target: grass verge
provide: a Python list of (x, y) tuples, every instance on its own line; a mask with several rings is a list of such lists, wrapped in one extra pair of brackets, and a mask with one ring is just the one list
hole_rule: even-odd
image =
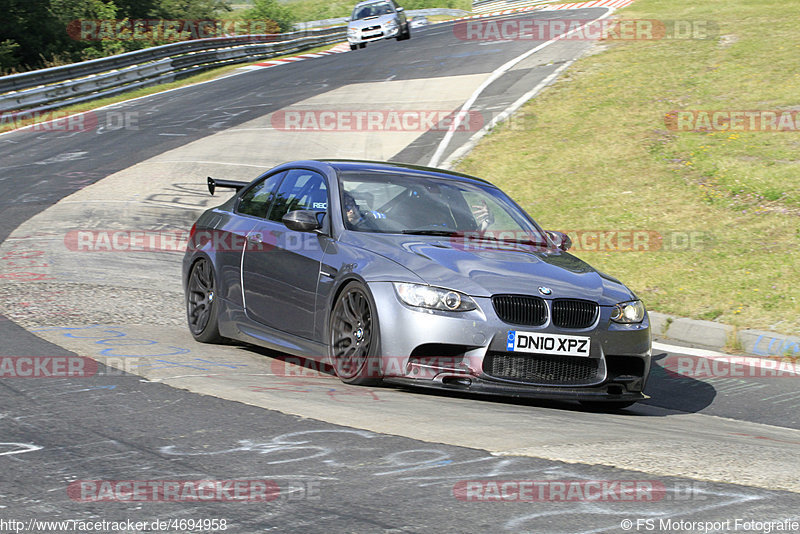
[(576, 254), (598, 268), (622, 279), (654, 310), (696, 318), (715, 320), (745, 328), (762, 328), (792, 334), (800, 333), (800, 131), (676, 131), (669, 128), (664, 115), (674, 110), (800, 110), (799, 75), (796, 68), (800, 47), (796, 38), (795, 7), (780, 0), (730, 0), (724, 3), (686, 0), (640, 0), (617, 14), (618, 18), (701, 21), (712, 30), (708, 39), (604, 41), (605, 50), (578, 60), (557, 83), (524, 106), (511, 124), (534, 124), (528, 131), (503, 126), (485, 138), (457, 169), (489, 179), (509, 192), (546, 228), (588, 232), (644, 230), (663, 236), (670, 249), (653, 245), (642, 251), (585, 250), (600, 242), (577, 243)]

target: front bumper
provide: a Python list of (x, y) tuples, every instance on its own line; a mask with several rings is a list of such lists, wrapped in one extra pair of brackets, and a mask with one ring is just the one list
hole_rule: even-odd
[[(414, 308), (400, 302), (390, 282), (374, 282), (369, 284), (377, 306), (383, 357), (381, 363), (382, 375), (387, 382), (459, 391), (510, 396), (576, 400), (627, 401), (647, 398), (643, 393), (650, 367), (651, 345), (649, 318), (634, 326), (610, 322), (611, 307), (600, 307), (600, 315), (591, 327), (583, 329), (557, 328), (548, 321), (542, 327), (519, 326), (505, 323), (496, 315), (490, 298), (474, 298), (479, 308), (468, 312), (439, 312)], [(511, 330), (551, 334), (589, 337), (591, 350), (589, 356), (566, 357), (506, 351), (508, 334)], [(536, 359), (567, 368), (571, 365), (570, 359), (581, 365), (590, 364), (597, 370), (589, 379), (560, 381), (556, 378), (540, 382), (529, 377), (492, 376), (489, 358), (505, 358), (512, 355), (515, 363)]]
[(616, 390), (609, 391), (607, 386), (602, 386), (591, 388), (559, 388), (542, 386), (502, 384), (472, 377), (468, 384), (464, 383), (464, 378), (449, 380), (425, 380), (393, 377), (386, 378), (385, 382), (402, 386), (421, 387), (465, 393), (470, 393), (508, 397), (544, 399), (548, 400), (591, 401), (609, 402), (616, 401), (637, 401), (644, 400), (650, 398), (641, 391)]
[(349, 44), (354, 45), (382, 40), (396, 37), (399, 33), (399, 27), (396, 26), (392, 28), (383, 27), (379, 30), (368, 32), (363, 32), (360, 30), (354, 34), (348, 33), (348, 40)]

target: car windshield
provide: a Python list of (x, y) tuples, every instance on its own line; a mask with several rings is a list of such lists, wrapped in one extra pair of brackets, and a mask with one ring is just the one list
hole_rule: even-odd
[(393, 10), (389, 3), (376, 3), (364, 5), (354, 9), (352, 20), (359, 20), (371, 17), (375, 17), (387, 14), (391, 14)]
[(501, 191), (493, 186), (463, 181), (440, 179), (421, 175), (378, 172), (342, 172), (340, 177), (343, 220), (347, 229), (362, 232), (448, 236), (464, 235), (473, 238), (540, 245), (546, 246), (547, 241), (539, 227)]

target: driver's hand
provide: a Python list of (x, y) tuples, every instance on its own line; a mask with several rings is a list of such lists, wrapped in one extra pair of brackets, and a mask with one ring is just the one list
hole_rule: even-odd
[(365, 212), (365, 217), (367, 217), (373, 219), (386, 219), (386, 215), (383, 213), (378, 211), (372, 210)]
[(471, 206), (472, 211), (480, 231), (484, 230), (494, 222), (494, 218), (485, 201), (481, 201), (481, 203), (476, 205)]

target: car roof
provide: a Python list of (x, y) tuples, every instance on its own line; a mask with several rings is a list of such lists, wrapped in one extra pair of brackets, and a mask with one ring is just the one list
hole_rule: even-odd
[(421, 175), (434, 178), (454, 180), (456, 181), (477, 183), (496, 187), (487, 180), (457, 172), (411, 164), (365, 160), (333, 159), (319, 159), (314, 160), (328, 165), (338, 172), (359, 171), (375, 172), (398, 171), (404, 174)]
[(362, 2), (360, 2), (354, 6), (354, 9), (362, 6), (377, 3), (392, 3), (387, 0), (366, 0)]

